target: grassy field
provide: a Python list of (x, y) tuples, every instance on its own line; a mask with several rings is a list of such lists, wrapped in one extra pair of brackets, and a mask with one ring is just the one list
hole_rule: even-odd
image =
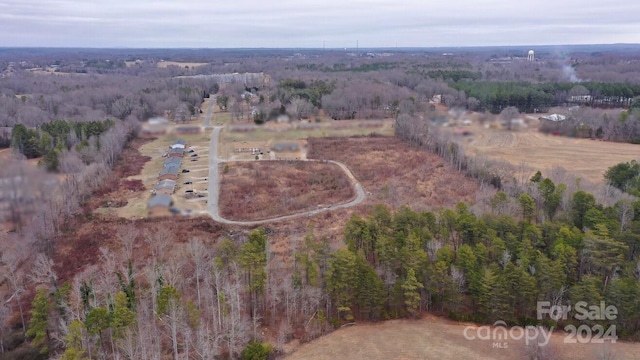
[(225, 218), (233, 220), (257, 220), (296, 213), (346, 202), (352, 199), (355, 194), (349, 180), (342, 170), (336, 164), (314, 162), (264, 161), (262, 162), (246, 162), (226, 163), (221, 165), (220, 206), (221, 215)]
[(548, 135), (538, 132), (535, 127), (519, 131), (510, 131), (495, 129), (486, 129), (480, 126), (467, 127), (474, 135), (460, 139), (470, 154), (483, 154), (491, 158), (505, 160), (517, 166), (525, 165), (532, 173), (539, 170), (543, 172), (548, 169), (558, 166), (564, 168), (570, 172), (594, 182), (602, 182), (604, 172), (610, 167), (621, 162), (626, 162), (640, 157), (640, 146), (631, 144), (599, 141), (595, 140), (570, 138)]
[[(464, 335), (465, 328), (475, 324), (458, 323), (431, 316), (418, 320), (395, 320), (372, 324), (361, 324), (341, 329), (297, 348), (293, 343), (289, 349), (292, 353), (284, 358), (288, 360), (330, 360), (346, 358), (353, 360), (378, 360), (396, 359), (400, 360), (421, 359), (453, 360), (464, 359), (510, 360), (517, 359), (528, 359), (528, 351), (523, 340), (506, 340), (507, 348), (495, 348), (490, 340), (467, 340)], [(610, 359), (623, 360), (640, 359), (640, 344), (617, 342), (613, 344), (564, 344), (565, 334), (554, 333), (548, 348), (549, 359), (566, 360), (591, 360)], [(472, 330), (466, 334), (475, 334)]]
[[(288, 158), (306, 158), (306, 152), (304, 147), (308, 138), (361, 136), (373, 134), (388, 135), (393, 135), (392, 121), (386, 120), (367, 125), (367, 122), (353, 121), (330, 121), (314, 124), (304, 123), (282, 124), (268, 124), (257, 127), (252, 131), (234, 131), (233, 127), (240, 124), (229, 124), (229, 128), (222, 133), (220, 155), (227, 159), (243, 159), (235, 154), (235, 149), (243, 147), (252, 147), (259, 148), (265, 152), (269, 151), (274, 144), (281, 142), (300, 142), (301, 147), (300, 152), (294, 154), (290, 153), (281, 156)], [(305, 126), (313, 126), (305, 129)]]

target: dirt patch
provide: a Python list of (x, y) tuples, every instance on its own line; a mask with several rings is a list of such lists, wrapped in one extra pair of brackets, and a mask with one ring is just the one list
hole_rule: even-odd
[(385, 203), (394, 208), (406, 205), (418, 211), (449, 207), (461, 201), (473, 202), (478, 187), (475, 182), (456, 171), (436, 155), (412, 148), (395, 137), (370, 136), (366, 137), (334, 138), (309, 138), (308, 158), (336, 160), (345, 163), (365, 188), (368, 204)]
[(264, 162), (246, 162), (226, 163), (221, 165), (220, 210), (222, 216), (228, 219), (237, 220), (257, 220), (296, 213), (321, 207), (326, 207), (351, 200), (355, 194), (349, 180), (344, 172), (335, 164), (315, 162), (297, 161), (266, 161)]

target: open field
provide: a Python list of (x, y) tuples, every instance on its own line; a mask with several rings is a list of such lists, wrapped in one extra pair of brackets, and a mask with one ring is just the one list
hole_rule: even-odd
[(157, 67), (161, 68), (165, 68), (169, 66), (176, 66), (184, 68), (192, 68), (205, 65), (208, 65), (208, 63), (185, 62), (168, 61), (161, 61), (157, 62)]
[(11, 148), (7, 148), (3, 149), (0, 149), (0, 159), (8, 159), (11, 155)]
[[(450, 360), (467, 359), (489, 359), (500, 360), (527, 359), (524, 340), (517, 341), (512, 339), (506, 340), (507, 348), (493, 348), (491, 340), (467, 340), (464, 336), (464, 331), (467, 326), (477, 326), (469, 323), (458, 323), (428, 315), (420, 320), (395, 320), (372, 324), (360, 324), (338, 330), (328, 335), (301, 346), (285, 359), (294, 360), (312, 359), (317, 360), (325, 359), (330, 360), (344, 358), (348, 355), (349, 360), (426, 359)], [(623, 360), (640, 359), (640, 344), (617, 342), (613, 344), (564, 344), (565, 334), (554, 333), (548, 350), (555, 360), (589, 360), (610, 359)], [(475, 334), (474, 330), (467, 334)]]
[(226, 163), (221, 165), (222, 175), (220, 187), (220, 213), (224, 218), (232, 220), (257, 220), (296, 213), (349, 201), (354, 195), (351, 183), (344, 173), (337, 165), (329, 163), (302, 161), (265, 161), (261, 162), (248, 162)]
[(461, 201), (474, 201), (477, 186), (474, 181), (457, 172), (436, 155), (412, 148), (395, 137), (372, 136), (368, 137), (333, 138), (310, 138), (308, 158), (336, 160), (346, 164), (362, 184), (367, 192), (367, 204), (385, 203), (394, 208), (405, 205), (417, 210), (432, 210), (442, 207), (452, 206)]
[[(301, 148), (298, 153), (274, 154), (273, 158), (283, 157), (289, 159), (303, 159), (307, 156), (304, 147), (307, 139), (325, 137), (345, 137), (375, 134), (388, 135), (393, 135), (392, 120), (364, 121), (353, 120), (345, 121), (334, 121), (330, 120), (322, 123), (304, 123), (296, 122), (288, 124), (278, 124), (268, 123), (262, 126), (255, 126), (251, 124), (230, 123), (222, 134), (220, 153), (220, 157), (230, 160), (243, 159), (242, 155), (238, 155), (235, 150), (239, 148), (253, 147), (261, 149), (266, 154), (276, 144), (280, 142), (300, 142)], [(237, 130), (243, 127), (250, 130), (241, 131)]]
[(559, 166), (564, 168), (570, 172), (596, 183), (603, 181), (604, 172), (610, 167), (618, 163), (638, 159), (640, 152), (640, 146), (626, 143), (607, 142), (587, 139), (578, 139), (542, 134), (534, 127), (518, 131), (511, 131), (495, 129), (486, 129), (477, 125), (464, 128), (469, 130), (474, 134), (459, 140), (464, 143), (469, 154), (484, 154), (490, 158), (505, 160), (517, 166), (524, 164), (532, 173), (539, 170), (544, 173), (548, 169)]

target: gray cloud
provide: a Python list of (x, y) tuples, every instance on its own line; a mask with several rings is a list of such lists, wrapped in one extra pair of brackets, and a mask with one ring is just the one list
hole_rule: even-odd
[(328, 47), (353, 47), (357, 40), (362, 47), (405, 46), (451, 46), (545, 44), (640, 42), (640, 23), (634, 18), (640, 11), (640, 3), (612, 0), (605, 2), (600, 0), (526, 1), (487, 0), (482, 2), (467, 0), (437, 1), (407, 0), (403, 1), (383, 0), (281, 0), (273, 2), (247, 0), (243, 1), (111, 0), (0, 0), (0, 46), (77, 46), (100, 47), (321, 47), (324, 41)]

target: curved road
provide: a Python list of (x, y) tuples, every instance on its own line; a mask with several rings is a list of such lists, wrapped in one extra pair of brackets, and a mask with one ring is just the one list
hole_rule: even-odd
[[(350, 180), (356, 192), (356, 197), (352, 200), (348, 202), (329, 206), (325, 208), (317, 209), (288, 215), (253, 221), (238, 221), (225, 219), (219, 215), (219, 190), (220, 186), (219, 177), (219, 164), (225, 161), (218, 158), (218, 152), (217, 152), (220, 133), (223, 127), (221, 126), (215, 126), (211, 137), (209, 159), (208, 198), (207, 211), (215, 221), (226, 224), (235, 225), (243, 225), (254, 226), (276, 221), (285, 220), (314, 215), (333, 210), (347, 208), (358, 205), (364, 201), (366, 197), (365, 192), (362, 186), (345, 164), (336, 161), (326, 160), (325, 162), (336, 164), (342, 169)], [(324, 160), (299, 160), (302, 161), (316, 161), (321, 162)], [(273, 161), (271, 160), (262, 160), (265, 161)]]

